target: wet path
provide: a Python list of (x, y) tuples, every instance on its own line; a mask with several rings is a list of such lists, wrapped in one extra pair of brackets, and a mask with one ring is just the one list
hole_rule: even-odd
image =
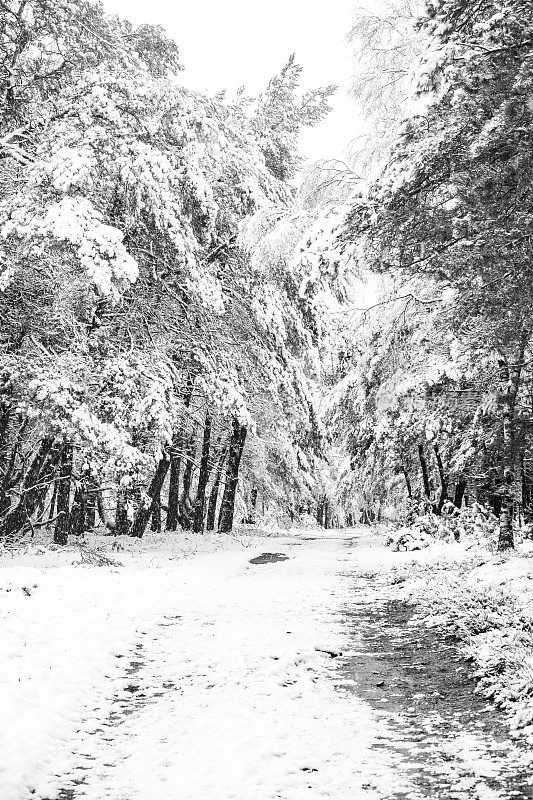
[(461, 657), (456, 640), (444, 632), (413, 623), (414, 610), (401, 601), (387, 598), (385, 585), (375, 573), (356, 577), (352, 602), (343, 614), (346, 625), (353, 629), (359, 649), (342, 660), (341, 672), (352, 683), (352, 691), (385, 717), (393, 734), (374, 746), (396, 751), (399, 769), (410, 777), (416, 789), (408, 794), (397, 792), (393, 796), (399, 798), (501, 798), (533, 798), (533, 775), (531, 750), (511, 742), (501, 714), (476, 693), (472, 667)]

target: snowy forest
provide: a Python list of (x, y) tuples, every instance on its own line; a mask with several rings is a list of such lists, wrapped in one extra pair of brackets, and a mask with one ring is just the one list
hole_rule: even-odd
[[(0, 567), (0, 599), (15, 605), (0, 657), (0, 675), (15, 675), (11, 652), (30, 682), (51, 681), (41, 694), (6, 696), (13, 740), (0, 748), (1, 800), (137, 800), (236, 800), (459, 797), (486, 798), (530, 797), (533, 731), (533, 544), (533, 58), (533, 0), (378, 0), (353, 8), (345, 41), (353, 54), (352, 95), (362, 113), (349, 158), (306, 161), (300, 135), (326, 121), (338, 87), (325, 83), (309, 91), (297, 52), (276, 66), (260, 93), (242, 89), (205, 95), (184, 85), (181, 47), (159, 23), (135, 25), (91, 0), (0, 0)], [(354, 777), (353, 751), (333, 748), (339, 738), (368, 749), (337, 688), (355, 684), (362, 730), (381, 731), (375, 694), (398, 665), (378, 666), (371, 689), (347, 665), (327, 691), (323, 660), (336, 661), (349, 649), (331, 603), (352, 607), (347, 575), (358, 571), (364, 625), (379, 625), (367, 652), (385, 652), (403, 621), (401, 603), (417, 605), (412, 644), (445, 661), (449, 635), (475, 663), (481, 689), (530, 743), (526, 753), (513, 743), (503, 759), (492, 739), (483, 752), (493, 760), (493, 779), (470, 769), (481, 749), (478, 739), (448, 783), (420, 790), (375, 750)], [(265, 718), (271, 748), (280, 724), (290, 745), (273, 767), (243, 709), (222, 729), (223, 708), (245, 709), (246, 696), (224, 682), (224, 705), (203, 706), (206, 690), (236, 669), (228, 655), (241, 635), (277, 664), (252, 680), (275, 684)], [(76, 754), (87, 754), (93, 724), (143, 673), (142, 649), (149, 638), (165, 664), (127, 719), (111, 707), (110, 728), (120, 724), (136, 742), (135, 713), (148, 732), (130, 753), (123, 737), (95, 752), (94, 781), (69, 777), (73, 768), (58, 740), (82, 736)], [(150, 716), (145, 694), (191, 678), (188, 671), (213, 678), (183, 699), (191, 740), (172, 716), (160, 754), (160, 723)], [(178, 583), (190, 614), (225, 615), (216, 649), (201, 625), (184, 632), (184, 667), (167, 633), (153, 633), (154, 619), (181, 620), (174, 593)], [(496, 731), (498, 715), (462, 695), (445, 720), (469, 712), (476, 737), (488, 718)], [(245, 777), (226, 766), (242, 762), (229, 743), (241, 728), (251, 732)], [(215, 753), (216, 779), (186, 765), (194, 747)], [(117, 665), (139, 631), (147, 635), (121, 685)], [(410, 685), (406, 705), (456, 690)], [(256, 582), (229, 573), (256, 552)], [(303, 684), (304, 710), (276, 697)], [(226, 568), (233, 588), (210, 603), (214, 585)], [(163, 760), (171, 752), (184, 754), (174, 773)], [(155, 766), (151, 778), (138, 759), (144, 749)], [(163, 553), (168, 560), (157, 575), (149, 565)], [(331, 703), (342, 734), (327, 727)], [(263, 553), (267, 536), (285, 552)], [(321, 696), (302, 671), (316, 670)], [(21, 757), (28, 729), (32, 759)], [(44, 668), (43, 653), (65, 665)], [(46, 739), (57, 719), (61, 719), (56, 741)], [(377, 564), (373, 541), (387, 545)], [(285, 639), (299, 629), (295, 653)], [(75, 552), (87, 571), (70, 566)], [(9, 755), (2, 784), (2, 752)]]
[[(528, 521), (533, 499), (530, 274), (531, 9), (527, 1), (500, 8), (494, 3), (433, 2), (418, 16), (414, 3), (397, 1), (380, 16), (356, 15), (351, 36), (363, 42), (354, 87), (366, 112), (370, 132), (351, 166), (326, 161), (306, 168), (296, 187), (299, 131), (324, 119), (334, 86), (300, 93), (300, 68), (292, 56), (259, 96), (209, 97), (181, 88), (179, 47), (157, 26), (134, 27), (91, 3), (2, 3), (2, 111), (0, 135), (0, 283), (2, 378), (0, 398), (1, 540), (12, 541), (45, 526), (57, 544), (104, 525), (111, 533), (141, 537), (146, 529), (229, 530), (237, 522), (315, 520), (324, 527), (423, 514), (444, 515), (476, 501), (499, 519), (501, 548), (513, 546), (513, 523)], [(358, 306), (361, 284), (371, 282), (376, 300), (367, 308)]]
[[(146, 529), (231, 530), (234, 520), (315, 518), (323, 526), (430, 511), (437, 516), (475, 500), (500, 518), (500, 547), (512, 546), (513, 519), (528, 518), (533, 483), (529, 300), (530, 91), (529, 3), (496, 14), (494, 4), (430, 3), (409, 39), (401, 29), (414, 24), (414, 10), (400, 3), (380, 19), (362, 15), (354, 21), (353, 37), (365, 35), (364, 65), (355, 81), (377, 138), (359, 153), (355, 167), (325, 162), (307, 170), (296, 191), (292, 182), (299, 167), (298, 132), (323, 120), (334, 86), (299, 94), (300, 69), (292, 56), (259, 97), (209, 98), (179, 87), (179, 49), (157, 26), (136, 28), (89, 3), (24, 3), (2, 6), (1, 263), (0, 283), (2, 370), (0, 433), (2, 539), (12, 539), (46, 525), (58, 544), (102, 524), (114, 533), (141, 537)], [(375, 304), (357, 309), (358, 288), (374, 274)], [(397, 125), (397, 137), (383, 137), (379, 128)], [(408, 74), (416, 57), (418, 76)]]

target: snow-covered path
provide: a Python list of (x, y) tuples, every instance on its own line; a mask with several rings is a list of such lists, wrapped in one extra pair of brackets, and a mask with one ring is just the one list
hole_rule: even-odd
[[(184, 560), (156, 559), (143, 570), (66, 567), (46, 572), (29, 595), (12, 592), (12, 635), (26, 626), (27, 642), (14, 653), (16, 668), (3, 674), (7, 697), (14, 696), (12, 724), (0, 730), (0, 800), (170, 800), (349, 800), (383, 800), (393, 798), (531, 798), (529, 755), (502, 738), (504, 729), (485, 714), (485, 703), (473, 696), (473, 685), (449, 645), (440, 643), (438, 634), (407, 626), (409, 611), (395, 600), (387, 576), (387, 567), (413, 556), (388, 552), (372, 538), (355, 531), (334, 537), (266, 538)], [(52, 611), (62, 623), (57, 630), (45, 624)]]
[(249, 561), (257, 552), (225, 553), (196, 561), (175, 591), (175, 608), (139, 638), (132, 654), (124, 659), (124, 671), (110, 714), (103, 720), (95, 709), (68, 749), (69, 770), (62, 780), (60, 797), (84, 797), (93, 800), (155, 800), (171, 798), (178, 800), (256, 800), (312, 798), (385, 797), (403, 784), (390, 757), (372, 750), (372, 743), (387, 734), (386, 726), (371, 709), (348, 691), (338, 674), (336, 655), (351, 645), (339, 611), (345, 601), (355, 554), (345, 539), (309, 541), (267, 540), (269, 547), (290, 556), (287, 560), (255, 565)]

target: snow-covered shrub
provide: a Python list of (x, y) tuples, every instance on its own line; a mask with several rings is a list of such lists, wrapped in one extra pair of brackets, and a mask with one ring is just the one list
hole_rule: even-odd
[(430, 513), (415, 517), (411, 523), (402, 525), (395, 533), (389, 537), (386, 543), (396, 550), (415, 550), (428, 545), (435, 541), (460, 542), (475, 544), (492, 549), (497, 545), (498, 519), (487, 509), (475, 503), (470, 507), (458, 509), (449, 501), (445, 502), (441, 516)]

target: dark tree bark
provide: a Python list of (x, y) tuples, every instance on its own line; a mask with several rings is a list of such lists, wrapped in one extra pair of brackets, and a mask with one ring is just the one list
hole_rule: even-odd
[(418, 448), (418, 452), (422, 475), (423, 486), (424, 494), (429, 502), (431, 498), (431, 489), (430, 485), (429, 476), (423, 445), (419, 444)]
[(57, 479), (54, 483), (54, 486), (50, 506), (48, 517), (48, 522), (51, 523), (55, 516), (55, 512), (57, 497), (58, 487), (58, 483)]
[(258, 490), (256, 486), (251, 489), (250, 502), (250, 513), (248, 521), (251, 524), (255, 524), (256, 520), (256, 512), (258, 496)]
[(181, 447), (180, 440), (175, 436), (173, 443), (171, 454), (168, 499), (168, 506), (166, 522), (166, 530), (175, 531), (178, 525), (179, 513), (180, 483), (181, 459), (178, 448)]
[(317, 512), (316, 516), (317, 522), (321, 527), (324, 527), (324, 521), (325, 503), (325, 499), (323, 496), (317, 504)]
[(215, 474), (209, 497), (207, 516), (207, 522), (206, 526), (207, 530), (214, 530), (216, 522), (216, 510), (220, 485), (223, 467), (226, 457), (227, 452), (224, 448), (220, 455)]
[(8, 491), (9, 472), (8, 468), (9, 460), (9, 435), (8, 431), (11, 417), (11, 407), (9, 402), (2, 402), (0, 404), (0, 514), (9, 507), (10, 501)]
[(438, 444), (434, 444), (434, 451), (437, 463), (438, 470), (441, 488), (440, 489), (440, 494), (438, 502), (435, 508), (436, 515), (441, 515), (444, 504), (447, 499), (448, 491), (448, 479), (445, 472)]
[(406, 485), (407, 492), (409, 500), (412, 500), (413, 495), (412, 492), (412, 487), (410, 479), (409, 474), (405, 465), (402, 465), (402, 470), (404, 477)]
[(197, 533), (203, 533), (205, 506), (205, 496), (207, 485), (209, 478), (209, 460), (212, 422), (210, 414), (206, 411), (202, 444), (202, 449), (198, 482), (194, 508), (193, 531)]
[(56, 481), (57, 493), (56, 497), (57, 517), (54, 533), (54, 543), (64, 546), (68, 544), (68, 538), (70, 518), (70, 497), (72, 477), (73, 461), (73, 448), (71, 444), (65, 443), (61, 452), (59, 476)]
[(85, 522), (87, 530), (93, 530), (96, 526), (97, 496), (98, 490), (93, 477), (89, 477), (87, 481), (86, 494), (86, 501)]
[(329, 503), (326, 498), (324, 501), (324, 528), (329, 530), (330, 526), (330, 512)]
[(36, 519), (36, 523), (42, 524), (45, 511), (46, 498), (49, 492), (50, 488), (54, 483), (56, 478), (62, 449), (57, 442), (52, 448), (39, 477), (39, 488), (38, 486), (34, 512)]
[(155, 494), (152, 502), (151, 525), (151, 531), (159, 533), (161, 530), (161, 487)]
[(22, 447), (23, 435), (29, 421), (25, 420), (20, 422), (14, 437), (14, 442), (11, 447), (11, 451), (8, 456), (9, 445), (8, 440), (9, 434), (6, 428), (5, 434), (6, 438), (4, 443), (6, 448), (4, 455), (5, 459), (1, 468), (0, 495), (0, 515), (6, 512), (9, 508), (11, 504), (11, 491), (15, 488), (22, 478), (23, 474), (23, 469), (17, 467), (17, 461)]
[(502, 412), (503, 449), (501, 462), (502, 474), (500, 524), (498, 547), (499, 551), (514, 548), (514, 538), (513, 525), (514, 505), (516, 445), (516, 415), (515, 410), (522, 370), (526, 345), (529, 339), (529, 331), (523, 330), (521, 338), (519, 351), (516, 363), (510, 366), (506, 358), (502, 358), (498, 361), (500, 381), (500, 401)]
[(128, 490), (119, 486), (117, 490), (114, 531), (116, 535), (129, 535), (131, 524), (128, 518), (127, 507), (128, 496), (129, 494)]
[[(180, 481), (181, 465), (182, 459), (181, 454), (184, 443), (183, 431), (181, 430), (173, 437), (172, 447), (170, 453), (170, 469), (168, 493), (166, 525), (167, 530), (175, 531), (178, 525), (180, 513)], [(192, 398), (194, 386), (194, 376), (191, 372), (187, 379), (187, 385), (183, 403), (185, 408), (189, 409)]]
[(457, 482), (455, 487), (454, 498), (454, 504), (457, 508), (461, 508), (466, 490), (467, 486), (467, 481), (463, 479)]
[(0, 525), (0, 538), (9, 538), (21, 534), (30, 523), (31, 518), (34, 513), (39, 499), (40, 479), (48, 464), (54, 443), (54, 438), (50, 436), (43, 439), (22, 483), (19, 500), (16, 506), (7, 513)]
[(73, 535), (80, 536), (85, 533), (87, 520), (87, 498), (85, 485), (82, 479), (76, 486), (70, 516), (70, 523), (69, 532)]
[(234, 511), (236, 492), (238, 481), (240, 463), (245, 444), (247, 432), (247, 428), (243, 425), (234, 416), (232, 424), (232, 433), (229, 444), (228, 451), (228, 459), (226, 471), (226, 481), (222, 499), (218, 523), (218, 528), (220, 532), (227, 532), (231, 531), (233, 524)]
[(170, 464), (170, 457), (165, 453), (158, 464), (150, 485), (147, 492), (148, 498), (148, 502), (142, 503), (138, 509), (133, 522), (130, 533), (131, 537), (142, 538), (149, 520), (152, 514), (154, 501), (159, 495), (168, 471)]
[(179, 521), (182, 528), (188, 530), (191, 528), (193, 515), (193, 508), (190, 497), (193, 476), (194, 464), (194, 459), (196, 451), (196, 439), (197, 433), (195, 428), (191, 435), (187, 446), (185, 467), (183, 471), (182, 486), (182, 492), (179, 505)]

